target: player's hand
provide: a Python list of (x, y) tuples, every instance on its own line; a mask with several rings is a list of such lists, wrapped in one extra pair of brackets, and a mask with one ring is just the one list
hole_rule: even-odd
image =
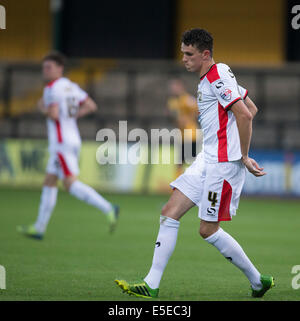
[(242, 157), (242, 161), (245, 166), (250, 173), (257, 177), (263, 176), (266, 175), (266, 172), (263, 171), (264, 168), (260, 167), (257, 162), (253, 159), (249, 157)]

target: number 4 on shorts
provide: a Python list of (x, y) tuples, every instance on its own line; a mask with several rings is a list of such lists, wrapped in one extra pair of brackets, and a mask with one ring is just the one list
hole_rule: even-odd
[(209, 191), (208, 195), (208, 199), (211, 203), (211, 206), (214, 207), (215, 207), (216, 203), (218, 202), (217, 198), (217, 194), (218, 193), (214, 192)]

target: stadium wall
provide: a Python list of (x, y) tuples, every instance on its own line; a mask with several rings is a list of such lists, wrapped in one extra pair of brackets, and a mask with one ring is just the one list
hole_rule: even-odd
[[(171, 164), (162, 164), (152, 165), (139, 163), (137, 164), (110, 164), (100, 165), (96, 160), (96, 154), (97, 150), (101, 144), (99, 142), (85, 141), (82, 146), (80, 160), (80, 174), (79, 178), (84, 182), (103, 192), (132, 193), (149, 193), (162, 194), (172, 192), (168, 184), (175, 179), (176, 171), (176, 166), (173, 161), (174, 157), (174, 148), (171, 148)], [(43, 182), (48, 156), (46, 140), (26, 140), (8, 139), (0, 141), (0, 185), (16, 187), (16, 186), (41, 188)], [(256, 178), (252, 175), (248, 173), (243, 191), (243, 195), (276, 196), (300, 196), (300, 152), (266, 151), (253, 150), (249, 155), (256, 159), (261, 166), (265, 168), (267, 175), (262, 178)], [(147, 147), (142, 146), (141, 150), (142, 158), (148, 157), (147, 152)], [(169, 151), (161, 146), (159, 152), (161, 156)], [(122, 145), (121, 148), (127, 148)], [(128, 149), (132, 146), (128, 145)], [(120, 150), (118, 146), (117, 151)]]
[(0, 31), (0, 59), (12, 61), (16, 60), (31, 61), (40, 60), (43, 55), (51, 49), (51, 27), (50, 0), (45, 0), (41, 1), (35, 0), (17, 1), (5, 0), (1, 0), (1, 4), (6, 8), (6, 29)]
[(296, 0), (273, 0), (272, 2), (256, 0), (249, 2), (236, 0), (220, 1), (176, 0), (154, 1), (146, 3), (135, 0), (128, 3), (103, 2), (90, 1), (88, 5), (83, 0), (64, 0), (59, 16), (50, 10), (50, 0), (38, 0), (16, 1), (2, 0), (1, 4), (6, 8), (7, 18), (7, 29), (0, 32), (0, 59), (11, 60), (38, 60), (53, 47), (61, 50), (71, 57), (147, 58), (171, 59), (175, 57), (181, 60), (180, 45), (181, 34), (184, 30), (194, 27), (201, 27), (211, 31), (215, 39), (215, 60), (233, 64), (254, 65), (252, 64), (276, 65), (281, 64), (285, 59), (288, 50), (287, 58), (291, 60), (298, 60), (299, 47), (296, 43), (298, 39), (297, 31), (290, 28), (291, 13), (287, 20), (287, 15)]
[[(83, 0), (65, 0), (63, 5), (61, 27), (61, 49), (67, 56), (76, 57), (126, 58), (163, 59), (173, 58), (174, 33), (174, 14), (173, 10), (175, 1), (171, 0), (166, 0), (162, 1), (158, 0), (146, 1), (133, 0), (129, 1), (89, 1), (87, 6)], [(79, 15), (80, 11), (80, 22), (78, 21)]]
[(256, 65), (277, 65), (283, 63), (285, 56), (285, 0), (280, 0), (266, 1), (254, 0), (250, 2), (237, 0), (220, 1), (216, 0), (202, 1), (200, 6), (198, 0), (178, 0), (177, 17), (177, 41), (176, 48), (178, 48), (176, 55), (179, 60), (181, 58), (180, 45), (181, 34), (184, 30), (197, 27), (209, 30), (213, 35), (215, 44), (214, 49), (214, 57), (217, 62), (221, 61), (229, 64)]

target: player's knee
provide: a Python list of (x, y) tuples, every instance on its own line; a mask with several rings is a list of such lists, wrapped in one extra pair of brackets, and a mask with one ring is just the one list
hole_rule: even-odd
[(69, 182), (67, 181), (63, 181), (63, 185), (66, 191), (69, 192), (70, 186), (71, 186)]
[(71, 185), (75, 182), (76, 178), (77, 177), (70, 176), (68, 177), (66, 177), (63, 181), (64, 188), (69, 192)]
[(204, 229), (201, 225), (199, 231), (200, 236), (204, 239), (210, 236), (209, 232), (205, 227)]
[(44, 184), (44, 186), (55, 187), (57, 184), (57, 178), (56, 176), (51, 174), (47, 174), (44, 180), (43, 186)]
[(161, 211), (161, 215), (164, 216), (169, 217), (174, 219), (178, 219), (176, 217), (176, 208), (168, 203), (164, 205)]
[(200, 226), (199, 233), (202, 238), (205, 239), (212, 235), (213, 234), (218, 230), (218, 225), (209, 225), (201, 223)]

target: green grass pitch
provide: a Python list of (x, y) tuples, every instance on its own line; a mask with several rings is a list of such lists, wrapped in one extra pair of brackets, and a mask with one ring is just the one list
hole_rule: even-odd
[[(130, 300), (143, 300), (123, 294), (114, 283), (115, 278), (135, 280), (146, 275), (151, 264), (153, 251), (159, 225), (160, 209), (167, 200), (168, 196), (104, 195), (111, 201), (120, 205), (121, 209), (119, 225), (114, 235), (109, 235), (105, 217), (97, 210), (73, 198), (65, 192), (59, 191), (57, 204), (44, 239), (40, 241), (26, 238), (16, 232), (16, 225), (33, 222), (36, 218), (40, 194), (39, 190), (28, 190), (0, 188), (0, 264), (6, 268), (6, 290), (0, 290), (0, 300), (103, 300), (107, 301)], [(237, 215), (232, 222), (224, 222), (221, 227), (236, 238), (261, 273), (274, 275), (276, 286), (261, 299), (251, 299), (249, 283), (245, 276), (213, 247), (201, 239), (198, 233), (199, 221), (196, 208), (187, 213), (182, 220), (176, 247), (167, 267), (161, 283), (159, 300), (219, 301), (230, 300), (300, 300), (300, 290), (292, 289), (292, 267), (300, 264), (300, 235), (299, 231), (300, 223), (299, 201), (284, 200), (250, 199), (242, 198)]]

